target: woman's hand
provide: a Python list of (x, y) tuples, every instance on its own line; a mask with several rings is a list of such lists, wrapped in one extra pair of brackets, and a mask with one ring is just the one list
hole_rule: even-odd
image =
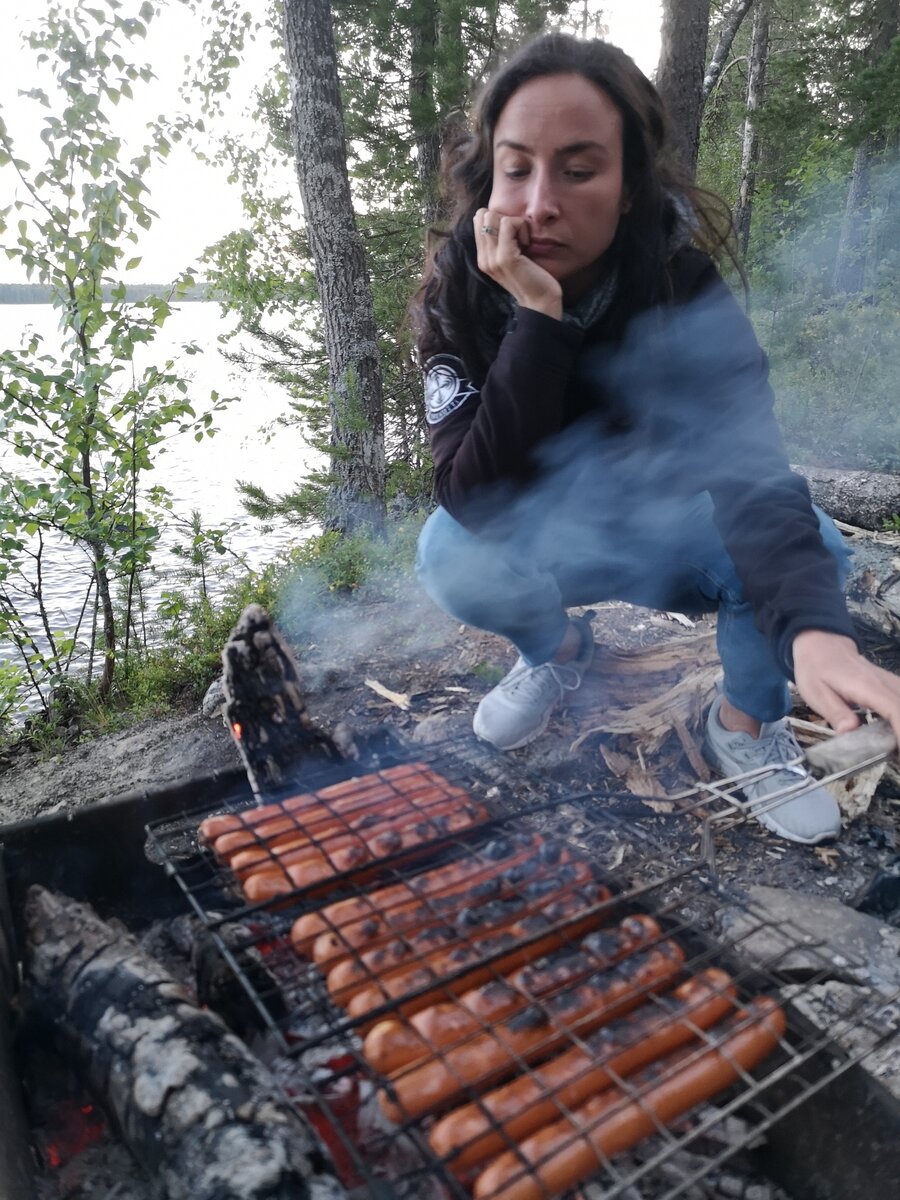
[(854, 642), (845, 636), (818, 630), (805, 630), (795, 637), (792, 648), (795, 680), (803, 699), (824, 718), (837, 733), (848, 732), (860, 723), (852, 704), (871, 710), (889, 722), (900, 742), (900, 678), (868, 661), (859, 652)]
[(525, 218), (508, 216), (483, 207), (475, 213), (474, 226), (478, 268), (510, 293), (521, 307), (530, 308), (561, 320), (563, 309), (561, 284), (550, 274), (524, 254), (530, 239), (529, 227)]

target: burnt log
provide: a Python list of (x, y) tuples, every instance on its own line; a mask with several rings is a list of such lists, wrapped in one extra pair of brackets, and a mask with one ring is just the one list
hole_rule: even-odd
[(343, 757), (334, 740), (314, 723), (306, 707), (301, 687), (299, 673), (292, 651), (263, 608), (256, 603), (244, 609), (223, 650), (225, 717), (234, 738), (255, 794), (260, 802), (281, 789), (291, 780), (301, 760), (310, 756), (328, 761), (340, 761)]
[(868, 530), (880, 530), (884, 523), (900, 513), (900, 475), (870, 471), (828, 469), (830, 468), (805, 467), (794, 469), (807, 480), (813, 501), (834, 519)]
[[(29, 1139), (13, 1045), (13, 1005), (17, 987), (17, 975), (11, 937), (5, 918), (5, 912), (0, 908), (0, 1200), (34, 1200), (33, 1163), (29, 1156)], [(0, 871), (0, 891), (5, 886)]]
[(177, 982), (126, 933), (101, 920), (89, 906), (32, 886), (25, 903), (26, 973), (34, 1014), (47, 1022), (59, 1047), (106, 1110), (119, 1135), (167, 1200), (345, 1200), (346, 1193), (335, 1177), (329, 1157), (299, 1112), (285, 1099), (269, 1072), (215, 1015), (196, 1006)]

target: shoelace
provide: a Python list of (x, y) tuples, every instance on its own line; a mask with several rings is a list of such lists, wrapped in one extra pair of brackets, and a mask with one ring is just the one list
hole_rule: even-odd
[(764, 764), (777, 763), (783, 766), (788, 770), (806, 776), (808, 772), (797, 759), (802, 759), (802, 752), (790, 728), (785, 725), (772, 735), (764, 760)]
[(535, 667), (530, 667), (523, 661), (520, 668), (507, 679), (504, 689), (508, 694), (524, 693), (527, 699), (539, 698), (546, 689), (545, 679), (547, 674), (554, 680), (560, 691), (577, 689), (582, 681), (578, 671), (566, 664), (548, 662)]

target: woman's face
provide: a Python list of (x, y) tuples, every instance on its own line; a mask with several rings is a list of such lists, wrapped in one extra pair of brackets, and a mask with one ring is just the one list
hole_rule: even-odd
[(578, 300), (602, 275), (602, 259), (614, 239), (620, 216), (627, 206), (623, 190), (622, 118), (608, 94), (579, 74), (569, 73), (532, 79), (512, 95), (501, 112), (493, 137), (493, 184), (488, 208), (501, 214), (525, 218), (529, 239), (522, 251), (561, 283), (566, 301)]

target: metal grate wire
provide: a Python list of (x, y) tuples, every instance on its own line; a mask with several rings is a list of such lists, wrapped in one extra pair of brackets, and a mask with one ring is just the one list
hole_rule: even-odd
[[(836, 976), (832, 951), (789, 922), (780, 922), (716, 880), (704, 855), (678, 872), (667, 868), (666, 850), (649, 833), (544, 779), (510, 778), (507, 762), (498, 774), (490, 757), (465, 745), (470, 764), (462, 767), (461, 745), (443, 744), (415, 757), (484, 805), (486, 820), (480, 825), (418, 846), (414, 860), (402, 852), (332, 877), (309, 888), (291, 890), (267, 903), (247, 904), (231, 873), (195, 842), (196, 829), (209, 810), (200, 805), (177, 820), (151, 824), (146, 831), (156, 857), (174, 877), (254, 1007), (261, 1032), (256, 1036), (267, 1060), (276, 1062), (281, 1084), (322, 1133), (351, 1192), (380, 1197), (472, 1196), (471, 1182), (432, 1149), (428, 1136), (442, 1112), (386, 1121), (377, 1096), (387, 1084), (364, 1052), (366, 1033), (381, 1020), (407, 1021), (435, 1002), (458, 1007), (462, 983), (476, 968), (481, 979), (504, 987), (509, 977), (510, 946), (498, 944), (482, 953), (478, 921), (460, 926), (452, 909), (422, 899), (421, 923), (434, 930), (453, 929), (446, 942), (470, 955), (463, 964), (395, 995), (385, 992), (382, 977), (359, 947), (344, 947), (364, 986), (381, 987), (383, 1002), (355, 1017), (334, 1003), (320, 968), (296, 955), (290, 932), (299, 918), (313, 914), (339, 939), (347, 926), (329, 921), (326, 910), (339, 898), (365, 903), (374, 888), (410, 886), (422, 873), (448, 863), (472, 861), (489, 846), (534, 832), (558, 842), (569, 859), (584, 864), (586, 856), (566, 836), (573, 810), (582, 814), (601, 844), (639, 841), (638, 861), (626, 876), (616, 871), (597, 872), (594, 900), (545, 922), (514, 942), (514, 952), (555, 939), (561, 947), (635, 913), (653, 918), (659, 933), (618, 965), (627, 969), (635, 953), (650, 953), (674, 940), (685, 957), (679, 978), (692, 978), (712, 966), (728, 971), (741, 1005), (762, 994), (778, 999), (789, 1021), (776, 1053), (752, 1073), (742, 1070), (729, 1092), (671, 1128), (658, 1122), (629, 1077), (612, 1076), (625, 1100), (647, 1109), (654, 1129), (637, 1158), (603, 1160), (596, 1173), (604, 1197), (632, 1196), (638, 1184), (655, 1196), (682, 1196), (703, 1172), (719, 1166), (852, 1065), (900, 1035), (899, 995), (868, 987), (822, 1029), (806, 1017), (804, 1003)], [(553, 999), (609, 967), (590, 960), (540, 995), (521, 993), (513, 1003), (536, 1009), (562, 1036), (561, 1047), (590, 1053), (588, 1027), (562, 1021)], [(676, 1157), (702, 1145), (705, 1165), (673, 1184), (662, 1168)], [(400, 933), (411, 969), (429, 970), (434, 944)], [(724, 905), (739, 909), (745, 919), (740, 934), (727, 938), (716, 930), (717, 913)], [(304, 778), (303, 789), (317, 792), (353, 770), (331, 766)], [(454, 1104), (478, 1103), (485, 1087), (462, 1078)], [(535, 1078), (535, 1058), (517, 1053), (506, 1073)], [(496, 1022), (478, 1018), (460, 1043), (496, 1034)], [(865, 1043), (852, 1053), (836, 1048), (843, 1033), (865, 1029)], [(716, 1136), (737, 1113), (747, 1120), (745, 1137)], [(750, 964), (749, 944), (763, 937), (770, 950)], [(664, 1005), (649, 987), (638, 998), (648, 1008)], [(422, 1051), (444, 1060), (448, 1046), (425, 1046)], [(865, 964), (844, 963), (839, 973), (865, 972)], [(380, 771), (403, 762), (400, 755), (377, 762)], [(494, 1131), (514, 1153), (518, 1148), (494, 1122)], [(716, 1034), (696, 1029), (700, 1049)], [(726, 796), (725, 822), (744, 814), (729, 810)], [(799, 975), (794, 960), (801, 949), (804, 963)], [(548, 864), (547, 875), (560, 872), (559, 864)], [(557, 1195), (539, 1187), (539, 1196)]]

